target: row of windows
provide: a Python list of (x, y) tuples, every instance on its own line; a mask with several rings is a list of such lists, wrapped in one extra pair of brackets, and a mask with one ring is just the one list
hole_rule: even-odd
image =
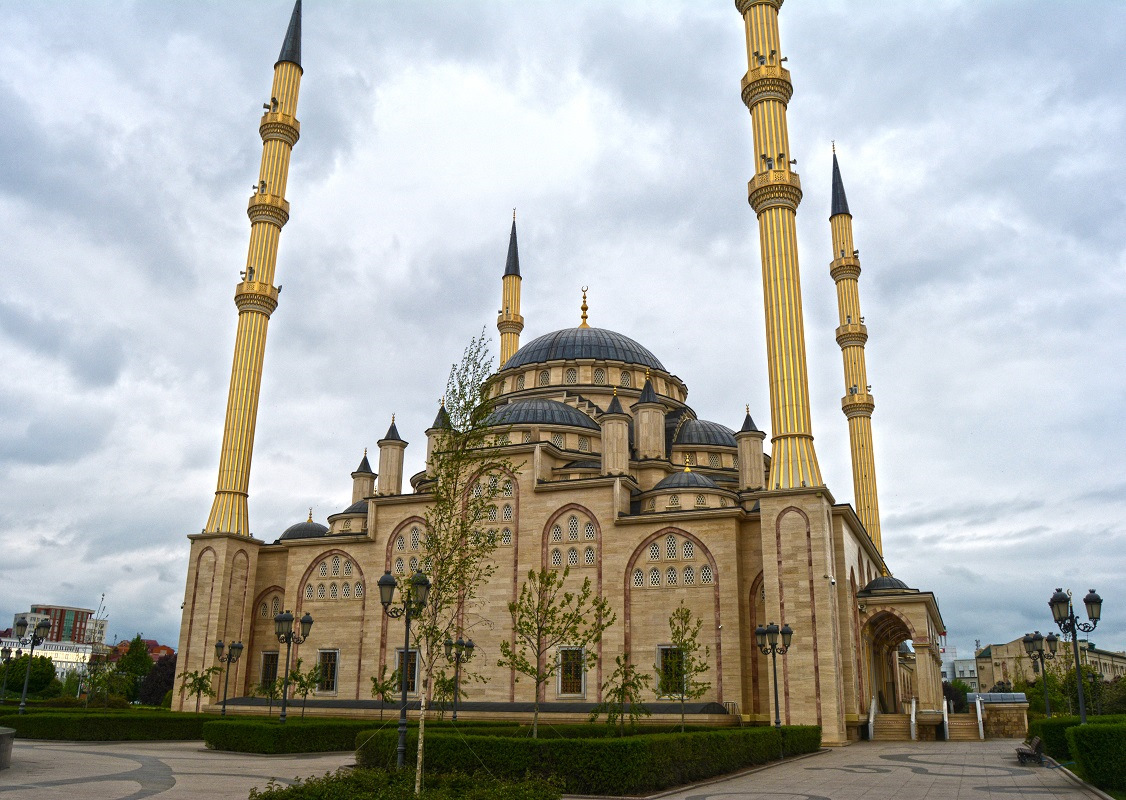
[[(672, 508), (682, 508), (680, 495), (676, 494), (672, 494), (668, 496), (668, 506)], [(707, 497), (703, 494), (697, 494), (695, 498), (695, 506), (698, 508), (706, 508), (708, 505)], [(652, 511), (656, 511), (657, 502), (657, 498), (650, 498), (647, 505), (647, 510)], [(727, 498), (719, 497), (719, 507), (727, 507)]]
[[(489, 491), (491, 496), (495, 496), (500, 493), (507, 497), (513, 496), (513, 484), (511, 480), (505, 480), (503, 486), (500, 485), (498, 477), (494, 475), (489, 477), (488, 482)], [(484, 486), (477, 482), (472, 488), (472, 493), (474, 497), (481, 497), (484, 492)]]
[(322, 561), (318, 568), (319, 577), (328, 577), (330, 573), (332, 577), (349, 576), (353, 575), (353, 567), (352, 562), (348, 560), (344, 560), (339, 556), (333, 556), (331, 560)]
[[(648, 581), (648, 586), (652, 587), (667, 586), (677, 586), (681, 581), (681, 573), (674, 567), (669, 567), (663, 574), (661, 569), (654, 567), (649, 570)], [(710, 565), (702, 565), (699, 570), (699, 583), (703, 585), (711, 585), (714, 581), (714, 576)], [(689, 586), (696, 584), (696, 572), (694, 567), (690, 565), (683, 567), (682, 585)], [(646, 584), (646, 577), (643, 569), (636, 569), (633, 574), (632, 583), (635, 588), (643, 588)]]
[[(577, 541), (579, 537), (580, 522), (576, 516), (572, 515), (567, 519), (567, 538), (571, 541)], [(584, 539), (592, 541), (596, 539), (596, 529), (593, 523), (588, 521), (583, 527)], [(563, 529), (558, 523), (552, 527), (551, 534), (551, 542), (561, 542), (563, 539)]]
[[(405, 564), (403, 557), (397, 557), (394, 564), (394, 570), (396, 574), (403, 575), (407, 572), (406, 568), (408, 564), (410, 573), (418, 572), (420, 562), (417, 556), (411, 556)], [(431, 570), (432, 564), (431, 560), (428, 556), (422, 564), (424, 572), (429, 573)]]
[[(694, 559), (694, 543), (690, 540), (685, 539), (678, 549), (678, 542), (676, 536), (670, 535), (665, 539), (664, 546), (664, 558), (669, 560), (676, 559), (679, 552), (684, 560), (690, 560)], [(649, 545), (649, 558), (654, 561), (662, 559), (662, 550), (661, 543), (655, 541)]]
[(498, 532), (497, 529), (489, 529), (487, 535), (494, 541), (501, 545), (510, 546), (513, 542), (513, 534), (511, 528), (505, 527)]
[[(410, 549), (416, 551), (420, 549), (421, 543), (421, 529), (417, 526), (412, 526), (409, 533), (410, 539)], [(403, 535), (399, 535), (396, 540), (395, 545), (395, 549), (400, 552), (406, 550), (406, 539)]]
[[(511, 521), (514, 517), (514, 511), (511, 505), (505, 504), (500, 511), (501, 518), (505, 521)], [(489, 521), (496, 521), (498, 517), (498, 510), (496, 506), (492, 506), (487, 509), (486, 515)]]
[[(337, 650), (319, 650), (317, 656), (317, 663), (320, 668), (320, 678), (315, 691), (333, 693), (337, 691), (337, 682), (339, 654)], [(259, 684), (264, 686), (278, 680), (279, 651), (271, 651), (262, 653), (262, 664)]]
[(313, 584), (306, 584), (304, 592), (307, 600), (341, 599), (359, 598), (363, 597), (363, 586), (362, 582), (356, 582), (353, 587), (350, 583), (344, 582), (339, 586), (335, 581), (328, 584), (320, 583), (314, 588)]
[[(584, 549), (583, 558), (583, 566), (593, 566), (597, 561), (594, 547), (588, 547)], [(566, 562), (567, 566), (579, 566), (579, 556), (577, 548), (568, 548), (566, 555)], [(550, 552), (550, 559), (551, 565), (557, 567), (563, 565), (563, 555), (560, 549), (556, 548)]]
[(274, 596), (268, 605), (265, 601), (261, 604), (259, 613), (262, 618), (271, 618), (277, 615), (281, 610), (281, 600), (280, 596)]

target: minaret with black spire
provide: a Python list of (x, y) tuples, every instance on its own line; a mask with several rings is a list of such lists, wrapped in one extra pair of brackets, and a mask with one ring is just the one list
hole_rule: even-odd
[(278, 303), (279, 287), (274, 285), (280, 231), (289, 219), (289, 205), (285, 196), (291, 152), (299, 137), (300, 125), (295, 117), (301, 76), (301, 0), (297, 0), (274, 72), (270, 102), (265, 103), (259, 129), (263, 144), (260, 172), (248, 204), (251, 232), (246, 268), (236, 289), (235, 301), (239, 314), (216, 493), (205, 531), (250, 536), (247, 507), (248, 488), (268, 322)]
[(520, 315), (521, 282), (516, 225), (516, 213), (514, 209), (505, 271), (502, 280), (502, 307), (499, 312), (497, 324), (500, 335), (500, 349), (499, 368), (503, 368), (505, 364), (519, 348), (520, 334), (524, 327), (524, 318)]
[(858, 281), (861, 271), (859, 251), (854, 248), (852, 222), (834, 145), (833, 149), (831, 227), (834, 258), (830, 265), (830, 274), (836, 283), (839, 317), (836, 339), (842, 351), (846, 392), (842, 399), (842, 409), (848, 421), (856, 512), (876, 547), (882, 553), (881, 534), (871, 424), (874, 402), (866, 377), (865, 346), (868, 335), (860, 307)]

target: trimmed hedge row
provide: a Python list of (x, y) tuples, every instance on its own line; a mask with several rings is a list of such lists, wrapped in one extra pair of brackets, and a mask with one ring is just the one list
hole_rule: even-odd
[[(1029, 722), (1029, 737), (1040, 736), (1044, 746), (1044, 753), (1058, 761), (1065, 761), (1072, 758), (1066, 731), (1070, 728), (1080, 725), (1079, 716), (1058, 716), (1051, 718), (1045, 718)], [(1121, 724), (1126, 723), (1126, 715), (1105, 715), (1089, 717), (1089, 724)]]
[[(208, 748), (236, 752), (270, 754), (353, 751), (359, 732), (372, 730), (372, 721), (368, 719), (340, 718), (290, 718), (284, 725), (275, 719), (251, 718), (226, 719), (218, 720), (211, 714), (202, 731), (202, 736)], [(515, 725), (498, 726), (490, 722), (461, 723), (458, 727), (470, 727), (474, 732), (485, 731), (497, 735), (511, 735), (519, 729)], [(451, 731), (450, 723), (427, 722), (427, 730)], [(397, 720), (388, 720), (379, 731), (391, 731), (396, 736)], [(416, 729), (416, 723), (412, 722), (411, 728)]]
[(0, 727), (15, 728), (17, 738), (80, 741), (198, 740), (203, 738), (202, 727), (213, 715), (158, 712), (144, 714), (51, 712), (33, 714), (0, 716)]
[[(426, 762), (428, 771), (471, 773), (484, 768), (499, 779), (518, 780), (530, 777), (558, 781), (565, 793), (623, 795), (642, 794), (723, 774), (777, 759), (784, 748), (787, 755), (817, 751), (820, 746), (821, 728), (813, 726), (790, 726), (779, 731), (774, 728), (721, 729), (692, 733), (641, 734), (627, 737), (535, 739), (436, 731), (426, 736)], [(364, 731), (357, 738), (357, 766), (382, 769), (395, 764), (397, 733), (393, 730)], [(417, 730), (408, 731), (407, 750), (412, 753), (417, 748)]]
[(1101, 789), (1126, 790), (1126, 724), (1105, 724), (1097, 723), (1066, 728), (1066, 735), (1072, 756), (1082, 769), (1086, 779)]
[(262, 791), (251, 789), (250, 800), (353, 800), (359, 796), (368, 800), (559, 800), (561, 794), (558, 788), (542, 781), (531, 780), (506, 784), (482, 773), (471, 776), (461, 775), (425, 776), (421, 796), (414, 796), (414, 775), (412, 771), (392, 772), (358, 770), (340, 774), (313, 777), (289, 787), (272, 784)]

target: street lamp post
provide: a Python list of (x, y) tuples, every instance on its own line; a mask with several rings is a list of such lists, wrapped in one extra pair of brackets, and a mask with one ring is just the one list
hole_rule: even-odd
[[(756, 641), (761, 653), (772, 656), (772, 663), (774, 686), (775, 727), (781, 729), (777, 673), (777, 655), (786, 653), (790, 646), (793, 634), (793, 630), (785, 622), (781, 628), (772, 622), (767, 626), (758, 626), (755, 631)], [(781, 644), (779, 644), (779, 636), (781, 636)]]
[(308, 637), (314, 620), (308, 612), (300, 620), (300, 635), (293, 629), (294, 617), (290, 610), (286, 610), (275, 616), (275, 632), (279, 643), (286, 643), (286, 654), (284, 668), (283, 689), (279, 722), (285, 723), (289, 677), (289, 666), (292, 644), (302, 644)]
[(398, 729), (397, 768), (403, 769), (405, 761), (407, 722), (407, 692), (408, 684), (407, 671), (409, 663), (410, 643), (410, 624), (412, 616), (417, 616), (426, 604), (430, 588), (430, 581), (419, 569), (409, 580), (409, 588), (401, 593), (400, 605), (392, 605), (398, 582), (388, 570), (378, 581), (380, 600), (386, 614), (392, 618), (405, 617), (405, 634), (403, 654), (400, 668), (401, 690), (400, 716)]
[(30, 672), (35, 647), (44, 642), (50, 631), (51, 624), (49, 619), (43, 618), (35, 627), (30, 637), (24, 638), (28, 625), (27, 617), (22, 617), (15, 623), (15, 634), (21, 645), (30, 645), (29, 656), (18, 713), (22, 715), (25, 711)]
[[(1034, 669), (1038, 663), (1043, 682), (1046, 717), (1051, 718), (1051, 713), (1048, 680), (1045, 662), (1054, 658), (1057, 651), (1059, 637), (1050, 632), (1045, 638), (1038, 630), (1031, 634), (1027, 634), (1023, 637), (1022, 642), (1027, 653), (1033, 661)], [(1048, 646), (1048, 653), (1044, 647), (1046, 642)]]
[(1050, 599), (1049, 604), (1055, 621), (1066, 639), (1069, 635), (1072, 640), (1075, 663), (1077, 690), (1081, 724), (1086, 724), (1086, 710), (1078, 642), (1078, 631), (1089, 633), (1095, 629), (1101, 617), (1102, 598), (1092, 588), (1083, 600), (1090, 623), (1079, 622), (1075, 614), (1070, 590), (1066, 591), (1058, 587)]
[(221, 639), (215, 642), (215, 651), (217, 662), (227, 664), (225, 675), (221, 716), (225, 716), (231, 664), (236, 663), (239, 659), (244, 648), (242, 642), (231, 642), (227, 648), (227, 653), (224, 655), (224, 643)]
[(455, 665), (453, 709), (452, 720), (457, 721), (458, 702), (460, 691), (460, 666), (472, 657), (475, 646), (473, 639), (463, 640), (460, 636), (455, 642), (447, 638), (444, 644), (446, 659)]
[[(0, 704), (4, 703), (6, 699), (8, 672), (10, 664), (13, 658), (13, 650), (8, 646), (4, 646), (0, 651), (0, 659), (4, 664), (4, 673), (2, 690), (0, 688)], [(22, 649), (17, 649), (14, 654), (15, 659), (22, 657)]]

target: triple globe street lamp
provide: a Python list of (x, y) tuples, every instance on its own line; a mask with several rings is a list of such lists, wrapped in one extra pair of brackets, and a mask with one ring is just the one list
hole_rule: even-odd
[(786, 653), (790, 646), (794, 631), (785, 622), (781, 628), (772, 622), (765, 626), (759, 625), (755, 631), (756, 642), (761, 652), (766, 655), (771, 655), (773, 672), (775, 717), (775, 727), (781, 729), (777, 672), (777, 655)]
[[(294, 629), (294, 615), (288, 610), (275, 615), (275, 634), (279, 642), (286, 644), (283, 685), (279, 723), (286, 723), (287, 711), (286, 713), (289, 678), (289, 668), (292, 644), (301, 644), (308, 638), (314, 620), (308, 612), (299, 620), (300, 630), (299, 635)], [(219, 648), (217, 643), (217, 653)]]
[(392, 618), (405, 617), (405, 637), (400, 666), (401, 696), (400, 714), (398, 730), (397, 767), (403, 769), (405, 761), (407, 725), (407, 711), (408, 669), (410, 662), (410, 624), (412, 616), (417, 617), (425, 606), (429, 595), (430, 581), (419, 569), (405, 584), (401, 591), (399, 604), (393, 606), (395, 590), (399, 587), (399, 583), (388, 570), (378, 581), (381, 603), (386, 614)]
[(227, 653), (223, 654), (225, 646), (223, 640), (218, 640), (215, 644), (216, 661), (227, 664), (225, 673), (221, 716), (225, 716), (227, 708), (227, 698), (231, 664), (236, 663), (239, 659), (245, 646), (240, 642), (231, 642), (227, 648)]
[[(1045, 637), (1038, 630), (1031, 634), (1027, 634), (1021, 639), (1027, 654), (1032, 659), (1034, 671), (1039, 667), (1043, 682), (1045, 709), (1046, 717), (1051, 718), (1051, 711), (1046, 666), (1046, 661), (1054, 658), (1057, 651), (1059, 639), (1054, 633), (1050, 633)], [(1045, 651), (1045, 642), (1048, 646), (1048, 652)]]
[(1065, 639), (1070, 637), (1073, 646), (1080, 717), (1080, 724), (1086, 724), (1086, 712), (1082, 673), (1079, 653), (1078, 632), (1089, 633), (1095, 629), (1101, 617), (1102, 598), (1092, 588), (1083, 600), (1090, 622), (1082, 622), (1077, 619), (1072, 601), (1072, 594), (1070, 590), (1065, 591), (1061, 588), (1057, 588), (1049, 601), (1053, 617)]
[(26, 617), (21, 617), (14, 626), (16, 637), (21, 645), (30, 645), (29, 656), (18, 714), (24, 714), (32, 661), (35, 647), (45, 641), (51, 627), (51, 621), (46, 618), (41, 619), (34, 628), (31, 636), (24, 638), (29, 625)]
[(459, 636), (457, 640), (453, 641), (447, 638), (444, 643), (445, 655), (448, 661), (455, 664), (453, 710), (452, 717), (453, 721), (457, 721), (458, 700), (460, 692), (460, 666), (472, 657), (475, 645), (471, 638), (466, 641)]

